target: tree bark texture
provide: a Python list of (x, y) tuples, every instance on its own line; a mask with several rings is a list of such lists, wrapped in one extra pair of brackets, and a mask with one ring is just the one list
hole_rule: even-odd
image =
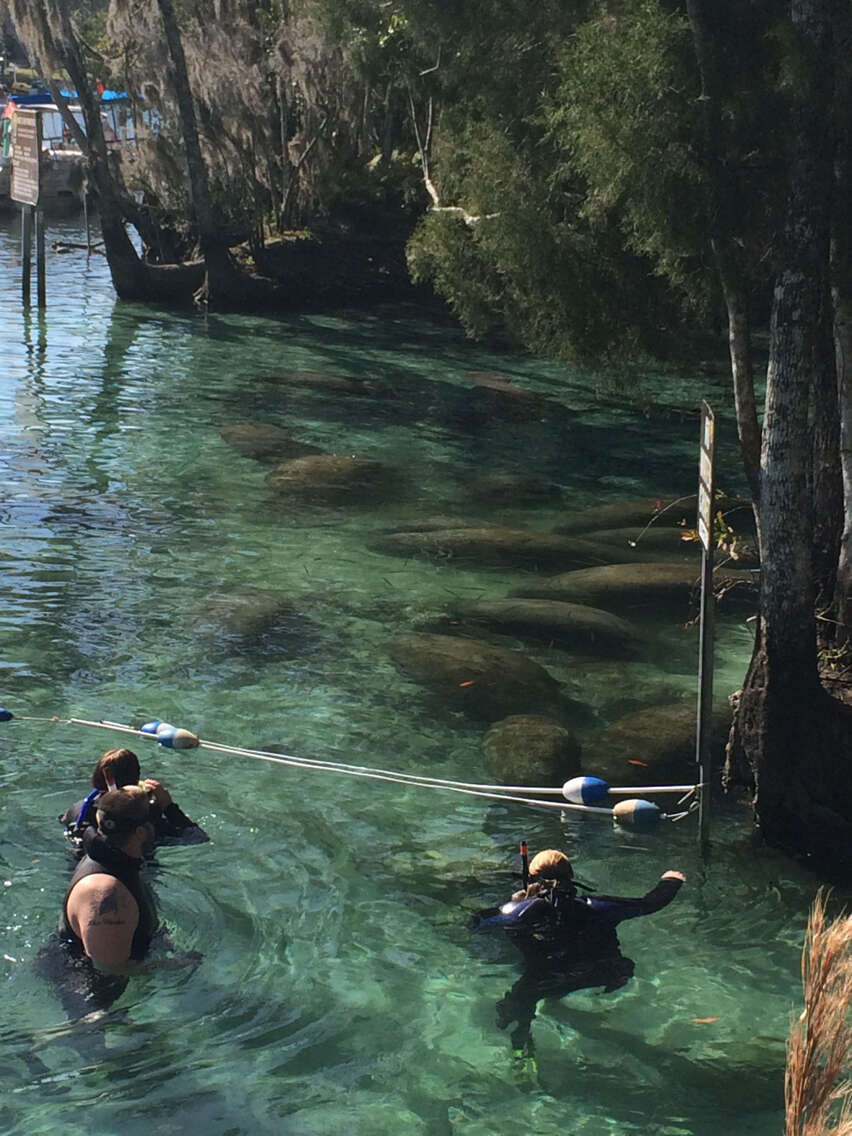
[(737, 425), (745, 471), (755, 508), (755, 515), (759, 528), (760, 460), (761, 439), (756, 407), (748, 298), (733, 243), (730, 213), (736, 206), (732, 183), (723, 155), (722, 99), (724, 88), (721, 63), (722, 41), (718, 26), (718, 12), (714, 0), (687, 0), (687, 11), (692, 33), (701, 86), (704, 160), (708, 183), (710, 223), (710, 242), (728, 318), (729, 344)]
[(817, 669), (812, 552), (813, 522), (808, 475), (812, 456), (808, 424), (809, 396), (820, 381), (828, 262), (832, 171), (831, 104), (831, 1), (827, 0), (793, 0), (790, 10), (798, 77), (790, 123), (789, 187), (779, 269), (774, 290), (761, 462), (761, 598), (756, 647), (739, 701), (735, 732), (753, 774), (755, 823), (765, 841), (845, 874), (852, 871), (852, 783), (846, 768), (850, 747), (850, 726), (845, 707), (837, 706), (820, 685)]
[(840, 425), (840, 466), (845, 507), (833, 606), (829, 614), (833, 621), (834, 643), (847, 649), (852, 641), (852, 220), (849, 203), (852, 198), (852, 13), (844, 8), (839, 23), (836, 57), (838, 70), (836, 87), (835, 110), (838, 132), (835, 160), (835, 185), (832, 233), (831, 276), (834, 323), (834, 338)]
[(163, 24), (171, 65), (172, 77), (177, 101), (186, 156), (191, 200), (199, 230), (201, 247), (206, 265), (206, 280), (197, 295), (207, 303), (231, 295), (234, 290), (236, 275), (228, 250), (217, 236), (216, 224), (211, 202), (208, 173), (201, 150), (198, 125), (179, 25), (172, 0), (157, 0)]

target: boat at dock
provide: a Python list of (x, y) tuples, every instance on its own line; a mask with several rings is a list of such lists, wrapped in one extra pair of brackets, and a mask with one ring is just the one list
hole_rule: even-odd
[[(60, 111), (46, 91), (11, 94), (0, 109), (0, 211), (16, 209), (19, 204), (10, 197), (11, 172), (14, 161), (14, 125), (17, 112), (21, 109), (36, 110), (41, 120), (42, 152), (40, 171), (40, 205), (48, 212), (70, 211), (82, 205), (84, 196), (89, 190), (86, 174), (86, 158), (75, 142)], [(116, 148), (135, 143), (135, 120), (128, 110), (128, 96), (121, 92), (99, 90), (104, 135), (108, 146)], [(74, 101), (76, 92), (63, 91), (75, 120), (85, 129), (82, 108)]]

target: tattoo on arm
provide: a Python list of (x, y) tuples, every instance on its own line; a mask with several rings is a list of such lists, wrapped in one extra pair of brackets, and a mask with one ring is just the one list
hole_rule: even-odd
[(113, 925), (117, 926), (124, 925), (126, 921), (119, 913), (117, 897), (111, 892), (102, 897), (96, 909), (87, 921), (87, 926), (91, 928), (102, 925)]
[(97, 914), (102, 916), (108, 913), (117, 911), (118, 906), (116, 897), (113, 893), (109, 893), (102, 897), (97, 910)]

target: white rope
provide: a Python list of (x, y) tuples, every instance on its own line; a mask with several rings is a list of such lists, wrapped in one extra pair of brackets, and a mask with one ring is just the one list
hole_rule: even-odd
[[(225, 753), (294, 768), (321, 770), (399, 784), (443, 789), (468, 795), (516, 802), (543, 808), (578, 811), (612, 815), (612, 808), (572, 803), (565, 800), (555, 802), (522, 795), (527, 794), (562, 795), (562, 788), (494, 785), (487, 785), (449, 780), (411, 773), (382, 770), (377, 768), (346, 763), (276, 754), (266, 751), (226, 745), (198, 738), (198, 746), (214, 752)], [(100, 720), (20, 717), (16, 715), (16, 720), (71, 724), (116, 731), (157, 742), (156, 734), (146, 733), (127, 725), (106, 720)], [(638, 793), (645, 795), (673, 792), (686, 793), (679, 803), (704, 786), (697, 784), (692, 785), (608, 788), (609, 794), (627, 796)], [(678, 820), (688, 815), (686, 811), (674, 814), (662, 814), (666, 819)]]

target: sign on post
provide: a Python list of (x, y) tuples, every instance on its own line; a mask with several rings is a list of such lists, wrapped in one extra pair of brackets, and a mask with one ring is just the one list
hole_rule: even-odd
[(41, 117), (37, 110), (18, 108), (15, 114), (10, 194), (13, 200), (23, 205), (38, 206), (39, 202), (42, 143)]
[(712, 542), (714, 482), (715, 432), (715, 420), (712, 410), (705, 401), (702, 406), (698, 502), (698, 516), (697, 521), (699, 537), (705, 551), (711, 552), (713, 548)]
[(700, 618), (696, 758), (701, 788), (699, 792), (699, 843), (702, 853), (706, 852), (709, 840), (710, 774), (710, 739), (712, 728), (714, 641), (714, 595), (713, 591), (715, 463), (715, 417), (709, 404), (702, 402), (697, 525), (702, 548), (701, 592)]

